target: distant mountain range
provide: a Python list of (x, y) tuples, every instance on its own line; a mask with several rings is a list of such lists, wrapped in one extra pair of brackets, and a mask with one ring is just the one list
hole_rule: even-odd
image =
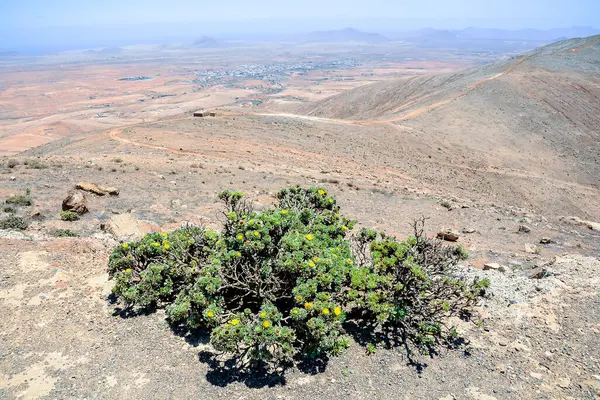
[(197, 39), (193, 42), (193, 46), (195, 47), (202, 48), (214, 48), (221, 47), (223, 44), (219, 41), (214, 38), (207, 36), (202, 36)]
[(596, 29), (591, 27), (580, 27), (560, 28), (545, 30), (530, 29), (512, 30), (470, 27), (462, 30), (444, 30), (428, 28), (407, 32), (402, 32), (389, 35), (394, 39), (410, 39), (414, 40), (418, 39), (429, 40), (501, 40), (524, 41), (541, 41), (552, 42), (557, 40), (591, 36), (596, 34), (600, 34), (600, 29)]
[(296, 38), (296, 41), (305, 42), (328, 43), (358, 42), (373, 43), (381, 43), (389, 41), (390, 39), (378, 33), (363, 32), (352, 28), (345, 28), (340, 30), (318, 31), (312, 32)]

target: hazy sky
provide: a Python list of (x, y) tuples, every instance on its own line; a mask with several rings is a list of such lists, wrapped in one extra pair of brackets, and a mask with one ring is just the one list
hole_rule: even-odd
[(446, 24), (467, 24), (488, 21), (493, 27), (532, 28), (545, 28), (576, 25), (600, 25), (600, 0), (359, 0), (229, 0), (225, 1), (179, 0), (0, 0), (0, 26), (18, 28), (146, 23), (159, 22), (222, 22), (264, 19), (326, 20), (330, 22), (362, 19), (369, 20), (380, 18), (405, 20), (414, 19), (432, 24), (437, 20), (442, 27)]
[(525, 28), (544, 29), (577, 26), (592, 26), (600, 29), (600, 0), (225, 0), (204, 1), (200, 0), (0, 0), (0, 49), (16, 50), (20, 52), (42, 52), (81, 48), (121, 46), (126, 44), (187, 42), (204, 35), (225, 39), (238, 38), (264, 38), (259, 35), (293, 35), (318, 30), (338, 29), (350, 26), (354, 28), (382, 33), (405, 31), (427, 27), (453, 29), (471, 27), (520, 29)]

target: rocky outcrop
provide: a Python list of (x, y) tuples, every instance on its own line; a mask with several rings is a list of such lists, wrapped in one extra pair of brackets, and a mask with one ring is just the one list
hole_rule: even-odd
[(120, 214), (111, 216), (107, 223), (102, 226), (103, 229), (114, 236), (117, 241), (124, 242), (128, 242), (140, 240), (148, 233), (159, 231), (159, 227), (152, 223), (138, 220), (134, 214), (127, 213), (125, 214)]
[(115, 196), (119, 195), (119, 191), (117, 188), (109, 187), (103, 187), (92, 183), (86, 182), (80, 182), (74, 187), (77, 189), (89, 192), (97, 195), (102, 196), (106, 195), (106, 194)]
[(87, 203), (87, 199), (84, 193), (80, 191), (71, 191), (66, 198), (62, 201), (62, 211), (71, 211), (76, 213), (82, 215), (88, 212)]

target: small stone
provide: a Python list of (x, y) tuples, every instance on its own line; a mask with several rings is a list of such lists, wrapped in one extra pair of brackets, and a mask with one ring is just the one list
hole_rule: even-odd
[(484, 270), (500, 270), (500, 269), (502, 266), (500, 264), (496, 263), (486, 263), (488, 264), (484, 264)]
[(571, 381), (569, 377), (567, 375), (567, 377), (560, 379), (559, 379), (557, 383), (560, 388), (566, 389), (570, 387), (571, 383)]
[(528, 275), (532, 279), (542, 279), (547, 277), (553, 275), (553, 272), (548, 269), (544, 267), (540, 267), (535, 269)]
[(37, 209), (31, 210), (33, 211), (29, 214), (31, 218), (36, 219), (38, 219), (42, 218), (42, 214), (41, 210), (36, 208)]
[(525, 243), (524, 250), (525, 252), (531, 254), (538, 254), (539, 252), (539, 251), (538, 247), (532, 244), (527, 243), (526, 245)]
[(437, 237), (438, 238), (447, 241), (456, 242), (459, 238), (459, 234), (451, 230), (446, 230), (438, 232)]
[(518, 232), (523, 233), (529, 233), (531, 232), (531, 228), (526, 225), (519, 225)]
[(555, 242), (550, 238), (544, 237), (540, 239), (540, 244), (550, 244)]
[(496, 370), (501, 373), (504, 374), (506, 373), (507, 369), (506, 365), (504, 364), (499, 364), (496, 366)]
[(10, 179), (10, 181), (15, 181), (16, 179), (16, 177), (15, 176), (11, 176)]
[(477, 231), (473, 228), (463, 228), (462, 231), (463, 234), (471, 234), (476, 232)]
[(502, 339), (499, 340), (498, 344), (503, 347), (509, 346), (508, 345), (509, 343), (507, 339), (502, 338)]
[(531, 372), (529, 375), (534, 378), (540, 380), (542, 380), (543, 376), (541, 373)]

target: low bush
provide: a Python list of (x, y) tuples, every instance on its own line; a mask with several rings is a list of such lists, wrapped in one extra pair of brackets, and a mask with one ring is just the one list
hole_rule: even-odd
[(15, 213), (16, 211), (13, 207), (7, 206), (3, 207), (2, 208), (2, 212), (7, 213)]
[(51, 234), (52, 236), (57, 237), (76, 237), (80, 236), (76, 233), (68, 229), (57, 229), (51, 232)]
[(15, 215), (11, 215), (0, 220), (0, 229), (9, 230), (24, 230), (28, 228), (29, 224), (23, 217)]
[(18, 206), (31, 206), (33, 205), (33, 201), (29, 194), (24, 194), (26, 195), (15, 195), (8, 197), (5, 201), (6, 205), (7, 204)]
[(24, 165), (29, 169), (44, 169), (48, 168), (48, 166), (38, 160), (34, 159), (30, 160), (28, 160), (24, 161)]
[(70, 222), (79, 220), (79, 215), (76, 213), (72, 211), (62, 211), (60, 214), (60, 219), (64, 221), (68, 221)]
[(13, 169), (14, 168), (20, 164), (18, 160), (14, 159), (9, 159), (7, 162), (7, 166), (9, 169)]
[(447, 247), (423, 234), (422, 223), (415, 224), (415, 235), (403, 241), (364, 228), (352, 235), (355, 222), (340, 215), (336, 200), (323, 189), (293, 187), (280, 190), (277, 205), (259, 212), (254, 211), (241, 192), (224, 191), (219, 196), (225, 205), (222, 232), (216, 232), (191, 225), (166, 234), (152, 233), (137, 242), (123, 244), (114, 250), (109, 261), (109, 272), (114, 281), (113, 293), (129, 307), (165, 307), (170, 324), (210, 330), (211, 343), (215, 349), (233, 356), (243, 366), (288, 366), (296, 359), (338, 355), (350, 345), (348, 334), (352, 325), (378, 334), (363, 336), (368, 351), (372, 353), (383, 338), (390, 344), (400, 344), (425, 352), (454, 333), (443, 323), (452, 315), (467, 316), (470, 308), (484, 295), (489, 282), (463, 279), (456, 271), (456, 264), (467, 256), (461, 247)]

